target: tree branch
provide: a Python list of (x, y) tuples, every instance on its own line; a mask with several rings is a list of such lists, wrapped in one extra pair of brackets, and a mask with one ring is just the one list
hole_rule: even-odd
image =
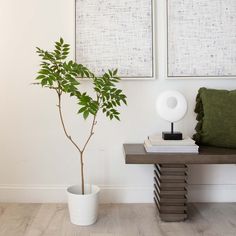
[(87, 146), (90, 140), (94, 133), (94, 128), (97, 122), (96, 119), (97, 113), (96, 113), (93, 118), (93, 119), (91, 127), (89, 136), (86, 141), (82, 149), (82, 154), (85, 150), (85, 149)]
[(76, 148), (81, 154), (82, 152), (82, 151), (79, 147), (74, 141), (70, 135), (68, 133), (65, 126), (64, 119), (62, 114), (61, 101), (61, 93), (59, 92), (57, 92), (58, 96), (58, 106), (60, 118), (63, 129), (64, 132), (66, 136), (70, 141)]

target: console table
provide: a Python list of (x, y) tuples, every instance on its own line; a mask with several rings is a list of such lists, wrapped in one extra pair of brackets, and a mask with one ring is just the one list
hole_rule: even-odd
[(154, 201), (158, 209), (161, 220), (170, 222), (179, 221), (184, 221), (187, 217), (187, 164), (236, 164), (236, 149), (219, 148), (215, 147), (203, 146), (199, 146), (199, 154), (185, 153), (147, 153), (143, 145), (144, 144), (124, 144), (125, 160), (126, 164), (154, 164)]

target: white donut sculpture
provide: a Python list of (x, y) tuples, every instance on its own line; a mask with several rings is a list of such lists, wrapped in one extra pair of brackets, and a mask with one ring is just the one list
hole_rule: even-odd
[(185, 116), (187, 109), (187, 102), (184, 96), (179, 92), (175, 90), (169, 90), (162, 92), (158, 97), (156, 103), (156, 107), (157, 111), (161, 117), (162, 118), (167, 121), (171, 122), (175, 122), (180, 120)]

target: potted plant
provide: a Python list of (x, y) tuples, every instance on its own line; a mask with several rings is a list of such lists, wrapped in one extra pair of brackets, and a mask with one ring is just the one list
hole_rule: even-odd
[[(101, 76), (97, 76), (86, 67), (71, 60), (66, 60), (70, 50), (70, 45), (65, 43), (61, 37), (60, 40), (55, 43), (55, 49), (51, 52), (43, 50), (37, 47), (37, 52), (41, 59), (40, 69), (36, 79), (38, 84), (45, 88), (50, 89), (56, 93), (58, 100), (58, 109), (60, 120), (65, 136), (73, 146), (77, 149), (80, 158), (81, 178), (81, 184), (69, 187), (67, 190), (68, 196), (68, 203), (71, 222), (78, 225), (89, 225), (94, 223), (97, 219), (98, 199), (98, 194), (100, 190), (98, 186), (85, 184), (84, 175), (84, 153), (94, 133), (94, 129), (97, 122), (97, 117), (99, 110), (106, 115), (110, 120), (115, 119), (119, 120), (119, 113), (117, 109), (122, 103), (126, 104), (126, 98), (121, 89), (117, 88), (116, 85), (120, 80), (117, 74), (118, 70), (109, 70)], [(88, 137), (85, 141), (83, 146), (79, 146), (74, 139), (69, 133), (66, 127), (62, 110), (62, 95), (69, 95), (77, 100), (78, 108), (78, 114), (82, 114), (84, 119), (86, 119), (90, 116), (92, 116), (92, 121)], [(80, 91), (80, 81), (82, 78), (86, 78), (92, 82), (94, 96), (89, 95), (86, 91)]]

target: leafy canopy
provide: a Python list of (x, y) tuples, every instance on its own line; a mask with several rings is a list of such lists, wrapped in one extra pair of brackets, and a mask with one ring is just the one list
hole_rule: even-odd
[[(116, 84), (121, 80), (117, 74), (118, 70), (109, 70), (100, 77), (95, 76), (88, 68), (71, 60), (67, 61), (67, 57), (70, 51), (70, 45), (65, 43), (61, 37), (60, 40), (55, 43), (55, 49), (51, 52), (43, 50), (37, 47), (37, 52), (42, 60), (40, 66), (39, 74), (36, 79), (43, 87), (49, 88), (55, 90), (60, 97), (64, 93), (77, 98), (79, 108), (77, 113), (82, 113), (85, 120), (90, 115), (95, 116), (100, 109), (106, 116), (112, 120), (114, 118), (118, 120), (120, 114), (117, 109), (123, 103), (127, 105), (126, 97), (123, 93), (122, 90), (117, 88)], [(80, 86), (79, 77), (88, 78), (93, 82), (94, 97), (89, 96), (87, 92), (82, 92), (79, 90)]]

